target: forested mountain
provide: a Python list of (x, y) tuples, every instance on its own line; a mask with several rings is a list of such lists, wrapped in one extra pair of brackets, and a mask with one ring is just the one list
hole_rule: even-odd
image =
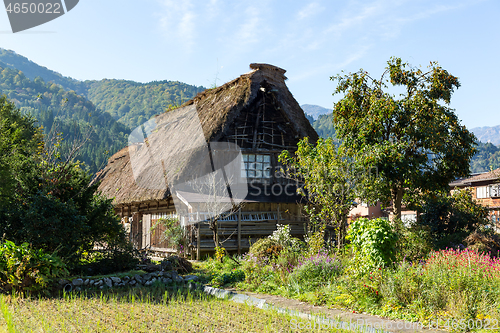
[(88, 136), (88, 141), (80, 150), (78, 159), (86, 164), (93, 174), (104, 166), (109, 156), (126, 145), (128, 136), (133, 128), (145, 122), (155, 115), (164, 112), (170, 105), (178, 105), (192, 98), (199, 92), (203, 91), (204, 87), (198, 87), (175, 81), (150, 82), (145, 84), (132, 81), (119, 80), (79, 81), (62, 75), (37, 64), (11, 50), (0, 49), (0, 95), (5, 94), (24, 113), (33, 115), (51, 138), (54, 133), (62, 132), (63, 141), (61, 145), (62, 154), (67, 154), (73, 145)]
[(68, 153), (74, 142), (79, 142), (88, 136), (88, 141), (79, 151), (80, 155), (78, 159), (86, 164), (92, 173), (98, 171), (107, 161), (108, 155), (117, 151), (126, 145), (128, 135), (131, 131), (125, 126), (115, 121), (110, 114), (99, 110), (88, 100), (72, 91), (67, 91), (55, 83), (46, 83), (40, 77), (30, 80), (19, 70), (9, 68), (0, 63), (0, 94), (4, 94), (20, 108), (23, 113), (33, 115), (38, 121), (39, 125), (43, 126), (44, 132), (48, 137), (52, 137), (54, 133), (62, 132), (62, 138), (61, 151), (63, 155)]
[(471, 162), (471, 172), (473, 173), (486, 172), (492, 169), (500, 168), (500, 146), (496, 146), (491, 143), (480, 143), (477, 148), (478, 152), (473, 158)]
[(193, 98), (198, 93), (206, 89), (202, 87), (198, 87), (175, 81), (156, 81), (144, 84), (132, 81), (118, 80), (109, 80), (105, 79), (100, 81), (86, 81), (88, 85), (88, 99), (94, 103), (96, 107), (111, 114), (114, 119), (127, 126), (132, 129), (142, 124), (148, 120), (153, 116), (163, 112), (170, 106), (179, 105)]
[(335, 136), (335, 131), (333, 127), (333, 117), (332, 113), (328, 113), (330, 114), (324, 114), (319, 116), (318, 119), (313, 122), (313, 127), (316, 131), (320, 137), (326, 138)]
[(0, 66), (3, 68), (7, 67), (22, 72), (28, 79), (33, 80), (37, 77), (41, 77), (46, 82), (53, 82), (67, 90), (72, 90), (88, 99), (98, 108), (111, 114), (114, 119), (132, 129), (148, 120), (153, 116), (162, 113), (171, 105), (179, 105), (189, 100), (205, 89), (204, 87), (198, 87), (176, 81), (155, 81), (148, 83), (142, 83), (124, 80), (112, 80), (106, 79), (98, 81), (94, 80), (80, 81), (67, 77), (35, 63), (13, 51), (0, 48)]
[(33, 80), (37, 77), (41, 77), (46, 82), (52, 82), (60, 85), (67, 90), (72, 90), (79, 94), (86, 95), (87, 84), (69, 77), (65, 77), (60, 74), (45, 67), (39, 65), (20, 55), (13, 51), (0, 48), (0, 66), (18, 70), (23, 72), (25, 76), (31, 80)]

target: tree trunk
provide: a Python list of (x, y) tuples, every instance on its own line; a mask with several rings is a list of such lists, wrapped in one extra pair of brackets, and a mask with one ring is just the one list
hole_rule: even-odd
[(213, 234), (213, 239), (215, 247), (213, 248), (219, 247), (218, 238), (218, 226), (217, 219), (211, 219), (210, 221), (209, 228), (212, 230)]
[(392, 222), (393, 222), (397, 219), (401, 219), (402, 201), (403, 196), (404, 192), (403, 191), (403, 187), (400, 185), (394, 187), (391, 191), (392, 200), (393, 208), (393, 215)]
[(337, 222), (336, 232), (337, 234), (337, 248), (340, 249), (344, 246), (347, 227), (347, 212), (342, 212), (341, 216), (338, 217)]

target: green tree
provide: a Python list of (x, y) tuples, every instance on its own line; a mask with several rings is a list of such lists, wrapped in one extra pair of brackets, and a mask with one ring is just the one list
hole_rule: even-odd
[(94, 245), (127, 247), (125, 233), (117, 217), (114, 213), (111, 201), (103, 198), (95, 193), (99, 184), (91, 184), (91, 175), (82, 169), (80, 164), (71, 159), (61, 160), (57, 143), (54, 150), (45, 146), (41, 131), (36, 128), (34, 119), (21, 113), (13, 104), (2, 97), (0, 101), (0, 173), (2, 177), (0, 183), (0, 234), (6, 239), (14, 240), (19, 243), (28, 242), (35, 248), (51, 252), (56, 251), (72, 264), (86, 251), (93, 249)]
[(471, 189), (457, 189), (450, 195), (446, 192), (441, 192), (429, 194), (418, 209), (420, 213), (419, 224), (429, 228), (433, 239), (434, 245), (438, 248), (442, 248), (450, 246), (450, 241), (457, 244), (462, 242), (470, 234), (482, 226), (489, 224), (487, 208), (478, 203), (471, 195)]
[(343, 146), (337, 148), (331, 138), (325, 139), (320, 138), (315, 146), (309, 143), (308, 137), (298, 142), (298, 149), (293, 155), (285, 150), (279, 157), (280, 162), (285, 165), (285, 175), (303, 184), (304, 191), (299, 192), (307, 197), (312, 206), (309, 210), (312, 220), (335, 227), (337, 248), (343, 247), (346, 234), (348, 213), (355, 204), (355, 200), (360, 197), (366, 197), (366, 193), (369, 193), (369, 184), (366, 180), (370, 178), (369, 171), (361, 165), (359, 156)]
[[(391, 199), (394, 217), (400, 219), (402, 202), (410, 202), (415, 196), (425, 192), (446, 189), (451, 180), (468, 175), (470, 161), (475, 152), (476, 137), (462, 125), (453, 110), (448, 107), (454, 89), (460, 86), (458, 78), (450, 74), (433, 61), (426, 72), (402, 62), (400, 58), (391, 58), (380, 80), (373, 79), (363, 70), (353, 74), (335, 76), (330, 79), (339, 81), (334, 94), (344, 94), (343, 98), (334, 105), (333, 119), (337, 137), (349, 147), (366, 153), (365, 163), (376, 166), (384, 185), (378, 189), (380, 200), (388, 203)], [(391, 91), (405, 90), (398, 98), (389, 92), (388, 82), (394, 87)]]
[(38, 159), (38, 153), (43, 147), (43, 138), (41, 132), (35, 127), (35, 119), (22, 115), (16, 107), (3, 96), (0, 99), (0, 205), (8, 205), (12, 203), (17, 192), (25, 190), (23, 187), (19, 188), (15, 184), (23, 183), (23, 179), (30, 175)]

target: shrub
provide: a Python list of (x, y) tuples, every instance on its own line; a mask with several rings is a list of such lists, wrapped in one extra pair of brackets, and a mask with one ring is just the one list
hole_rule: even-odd
[(249, 254), (257, 258), (276, 258), (283, 249), (283, 247), (279, 243), (274, 240), (270, 238), (263, 238), (258, 240), (249, 248)]
[(242, 262), (242, 268), (245, 275), (245, 281), (250, 288), (254, 289), (260, 285), (264, 281), (270, 277), (273, 273), (268, 257), (263, 255), (259, 256), (253, 253), (249, 252), (244, 258)]
[(461, 189), (453, 192), (451, 196), (446, 193), (432, 194), (425, 199), (425, 204), (418, 209), (421, 213), (419, 220), (420, 224), (429, 227), (433, 237), (434, 247), (438, 249), (442, 249), (459, 245), (464, 243), (464, 239), (478, 228), (489, 223), (488, 218), (488, 212), (487, 208), (478, 203), (471, 195), (469, 189)]
[(216, 287), (221, 287), (225, 285), (230, 284), (237, 282), (244, 281), (245, 279), (245, 274), (243, 270), (239, 269), (234, 269), (233, 271), (229, 272), (224, 272), (213, 277), (209, 284), (211, 284)]
[(331, 283), (342, 271), (342, 266), (340, 261), (335, 256), (331, 257), (325, 252), (320, 252), (315, 255), (305, 258), (299, 261), (298, 265), (294, 268), (289, 280), (293, 283), (297, 283), (300, 287), (300, 291), (308, 290), (312, 290), (318, 287), (318, 286)]
[(6, 290), (27, 291), (40, 291), (49, 288), (54, 280), (60, 277), (66, 276), (68, 273), (66, 266), (62, 260), (54, 254), (48, 254), (39, 249), (37, 250), (31, 248), (26, 242), (19, 246), (10, 241), (6, 241), (0, 244), (0, 281), (2, 289)]
[(425, 226), (413, 225), (412, 226), (399, 228), (398, 236), (398, 240), (396, 244), (397, 252), (397, 261), (404, 261), (417, 262), (426, 258), (428, 254), (432, 251), (432, 237), (429, 228)]
[(92, 181), (92, 175), (78, 162), (73, 159), (77, 148), (64, 160), (61, 156), (60, 151), (62, 142), (60, 137), (54, 145), (46, 144), (52, 138), (43, 139), (41, 130), (36, 128), (34, 118), (25, 116), (11, 103), (4, 97), (0, 97), (0, 221), (0, 235), (4, 235), (5, 239), (13, 239), (20, 243), (29, 243), (34, 248), (43, 250), (48, 253), (52, 253), (57, 249), (58, 256), (62, 257), (69, 266), (78, 263), (81, 254), (92, 250), (96, 244), (108, 244), (118, 238), (122, 239), (125, 233), (114, 211), (111, 201), (96, 193), (99, 184)]
[(357, 267), (354, 268), (362, 273), (376, 268), (390, 265), (395, 260), (395, 247), (397, 239), (396, 233), (392, 229), (388, 221), (380, 218), (375, 219), (359, 218), (350, 224), (346, 240), (350, 241), (355, 254), (355, 260)]
[(469, 235), (465, 240), (465, 242), (469, 248), (477, 252), (490, 253), (500, 258), (500, 235), (496, 233), (489, 230), (484, 231), (477, 231)]
[(109, 247), (100, 251), (83, 252), (81, 262), (72, 268), (71, 272), (76, 274), (93, 275), (103, 275), (130, 270), (135, 268), (140, 261), (139, 258), (139, 252), (133, 248), (129, 243), (118, 247)]
[(290, 225), (285, 225), (277, 224), (277, 230), (274, 231), (272, 235), (268, 236), (269, 240), (270, 239), (283, 248), (287, 248), (293, 251), (300, 251), (305, 248), (305, 244), (297, 238), (291, 236), (290, 231)]
[(296, 238), (292, 237), (290, 234), (290, 225), (285, 225), (277, 224), (277, 230), (274, 231), (272, 235), (258, 240), (249, 248), (249, 253), (258, 258), (276, 259), (284, 249), (286, 250), (298, 253), (305, 249), (305, 243)]
[(324, 248), (325, 243), (324, 239), (325, 233), (325, 229), (326, 227), (324, 225), (320, 227), (318, 231), (311, 233), (310, 236), (306, 237), (306, 242), (308, 249), (308, 253), (309, 255), (313, 255), (321, 252)]

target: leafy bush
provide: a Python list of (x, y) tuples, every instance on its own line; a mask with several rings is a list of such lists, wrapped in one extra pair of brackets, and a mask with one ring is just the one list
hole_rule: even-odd
[(249, 248), (249, 253), (258, 258), (276, 259), (282, 251), (287, 250), (298, 253), (304, 249), (305, 249), (305, 243), (301, 241), (297, 238), (291, 237), (289, 225), (285, 225), (277, 224), (277, 230), (274, 231), (272, 235), (258, 240)]
[(37, 250), (31, 248), (26, 242), (19, 246), (10, 241), (6, 241), (0, 244), (0, 280), (1, 288), (7, 291), (12, 289), (18, 291), (40, 291), (49, 287), (54, 280), (67, 275), (68, 271), (63, 261), (54, 254), (48, 254), (39, 249)]
[(0, 234), (6, 238), (31, 244), (35, 248), (50, 253), (55, 251), (73, 268), (79, 261), (81, 255), (93, 249), (95, 245), (104, 246), (121, 243), (126, 235), (114, 211), (111, 201), (97, 194), (98, 183), (92, 183), (92, 177), (79, 162), (75, 162), (70, 156), (64, 161), (59, 152), (64, 144), (60, 139), (53, 145), (44, 142), (41, 130), (36, 128), (34, 119), (29, 116), (23, 116), (13, 103), (8, 102), (4, 97), (0, 97), (0, 218)]
[(443, 249), (449, 247), (455, 247), (460, 244), (463, 244), (466, 237), (480, 227), (489, 223), (488, 218), (488, 212), (487, 208), (479, 204), (472, 197), (469, 189), (460, 189), (453, 192), (451, 196), (446, 193), (433, 194), (427, 197), (424, 205), (418, 208), (421, 213), (419, 220), (420, 224), (429, 227), (433, 237), (434, 247), (438, 249)]
[(245, 282), (249, 289), (254, 290), (258, 289), (262, 282), (268, 280), (275, 280), (275, 274), (273, 268), (270, 263), (269, 257), (263, 255), (259, 256), (253, 253), (248, 253), (244, 258), (242, 262), (242, 269), (245, 274)]
[(500, 234), (496, 233), (491, 230), (478, 230), (468, 236), (465, 240), (468, 248), (480, 253), (490, 253), (500, 258)]
[(329, 256), (326, 252), (320, 252), (315, 255), (300, 260), (298, 265), (294, 268), (292, 273), (290, 276), (290, 281), (302, 287), (301, 290), (312, 290), (321, 285), (332, 283), (335, 278), (342, 272), (342, 266), (339, 260), (335, 256), (333, 257)]
[(285, 225), (277, 224), (277, 230), (274, 231), (272, 235), (268, 236), (268, 238), (274, 241), (283, 248), (287, 248), (293, 251), (299, 251), (305, 248), (305, 244), (297, 238), (291, 236), (290, 231), (290, 225)]
[(432, 237), (428, 226), (413, 225), (409, 227), (400, 226), (398, 234), (398, 240), (396, 244), (397, 252), (396, 256), (398, 261), (404, 261), (417, 262), (426, 258), (433, 248)]
[(127, 242), (118, 246), (109, 246), (103, 250), (97, 251), (86, 252), (82, 254), (79, 264), (72, 267), (71, 272), (75, 274), (94, 275), (103, 275), (130, 270), (135, 268), (140, 261), (139, 258), (139, 252), (133, 248), (131, 244)]
[(325, 236), (325, 225), (322, 225), (319, 229), (319, 230), (311, 233), (310, 235), (305, 237), (305, 239), (308, 249), (308, 253), (309, 255), (313, 255), (319, 253), (323, 250), (324, 250), (325, 244), (324, 238)]
[(283, 249), (283, 247), (279, 243), (272, 239), (268, 238), (261, 238), (256, 241), (249, 249), (249, 253), (255, 257), (260, 258), (276, 258)]
[(388, 221), (380, 218), (374, 219), (360, 218), (351, 223), (347, 235), (346, 239), (351, 242), (351, 246), (355, 252), (356, 260), (359, 264), (359, 272), (363, 272), (380, 267), (391, 265), (395, 258), (395, 247), (397, 239), (396, 233), (392, 229)]
[(240, 282), (245, 280), (245, 274), (243, 270), (239, 269), (234, 269), (233, 271), (229, 272), (224, 272), (215, 276), (210, 282), (210, 284), (216, 287), (222, 287), (228, 284), (231, 284), (236, 282)]

